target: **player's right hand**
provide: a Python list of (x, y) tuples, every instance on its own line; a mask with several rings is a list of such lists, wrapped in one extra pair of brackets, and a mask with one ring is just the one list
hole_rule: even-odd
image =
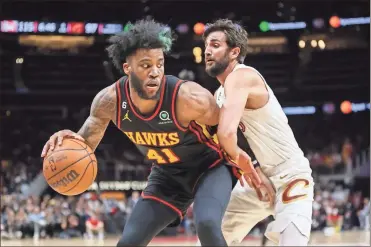
[(44, 146), (41, 155), (41, 157), (45, 157), (46, 155), (49, 151), (53, 151), (56, 145), (61, 145), (63, 140), (63, 138), (69, 137), (70, 138), (74, 138), (85, 142), (84, 138), (72, 131), (65, 129), (67, 130), (62, 130), (55, 133), (51, 136)]

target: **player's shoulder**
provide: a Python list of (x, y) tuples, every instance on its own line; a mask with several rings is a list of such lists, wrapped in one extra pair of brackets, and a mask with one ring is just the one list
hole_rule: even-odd
[(117, 94), (117, 83), (114, 83), (102, 89), (98, 92), (94, 98), (93, 103), (95, 105), (101, 105), (105, 103), (106, 102), (116, 102)]
[(116, 109), (117, 100), (116, 87), (116, 83), (114, 83), (104, 88), (97, 93), (93, 100), (91, 107), (91, 114), (95, 116), (96, 117), (103, 119), (109, 119), (113, 120), (115, 119)]
[(116, 92), (117, 84), (116, 82), (100, 90), (97, 94), (97, 96), (103, 96), (107, 98), (108, 97), (116, 97)]
[(231, 84), (230, 81), (233, 81), (233, 85), (237, 87), (252, 87), (256, 86), (260, 84), (264, 84), (264, 82), (262, 78), (257, 70), (251, 67), (247, 66), (243, 66), (233, 71), (227, 76), (225, 85)]
[(193, 94), (197, 94), (199, 92), (203, 92), (201, 91), (207, 90), (198, 83), (193, 81), (184, 81), (181, 85), (179, 89), (179, 93), (178, 94), (182, 96), (185, 96)]

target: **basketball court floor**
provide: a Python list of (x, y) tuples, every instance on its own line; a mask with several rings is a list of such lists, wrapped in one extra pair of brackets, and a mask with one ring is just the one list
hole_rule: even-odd
[[(311, 237), (310, 246), (370, 246), (370, 231), (350, 231), (348, 232), (336, 233), (330, 236), (326, 236), (321, 232), (314, 232)], [(35, 241), (33, 239), (23, 240), (1, 240), (1, 246), (116, 246), (119, 236), (117, 238), (109, 237), (102, 242), (79, 239), (64, 240), (56, 239), (50, 239)], [(196, 237), (158, 237), (151, 242), (150, 246), (195, 246), (196, 242)], [(240, 246), (260, 246), (260, 238), (252, 238), (248, 237)], [(272, 243), (268, 243), (267, 246), (272, 246)]]

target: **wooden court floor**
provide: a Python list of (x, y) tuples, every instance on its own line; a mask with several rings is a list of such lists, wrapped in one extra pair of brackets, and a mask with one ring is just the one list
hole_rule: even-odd
[[(331, 236), (326, 236), (322, 233), (316, 232), (312, 233), (309, 246), (370, 246), (370, 231), (351, 231), (349, 232), (336, 233)], [(36, 241), (32, 239), (22, 240), (1, 240), (1, 246), (116, 246), (118, 238), (110, 237), (101, 242), (88, 240), (78, 239), (65, 240), (55, 239), (48, 239)], [(170, 237), (168, 238), (163, 237), (154, 239), (149, 246), (195, 246), (197, 240), (193, 237), (191, 238), (181, 237)], [(249, 238), (243, 242), (241, 246), (260, 246), (260, 239), (253, 238)], [(268, 246), (272, 246), (272, 243), (268, 243)]]

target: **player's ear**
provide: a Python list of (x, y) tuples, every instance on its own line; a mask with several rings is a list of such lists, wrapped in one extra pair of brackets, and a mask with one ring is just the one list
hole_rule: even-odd
[(131, 67), (127, 62), (123, 64), (123, 69), (126, 75), (129, 75), (131, 71)]
[(237, 59), (237, 57), (238, 57), (240, 53), (240, 48), (238, 47), (234, 47), (236, 48), (231, 49), (230, 56), (232, 59)]

